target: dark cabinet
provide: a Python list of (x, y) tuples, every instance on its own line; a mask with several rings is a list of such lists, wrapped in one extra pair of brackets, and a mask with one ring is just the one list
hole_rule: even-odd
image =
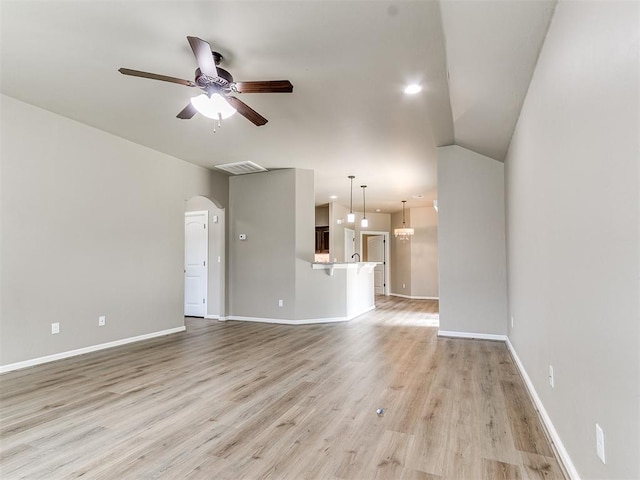
[(328, 226), (321, 226), (315, 228), (315, 253), (329, 253), (329, 241), (330, 235)]

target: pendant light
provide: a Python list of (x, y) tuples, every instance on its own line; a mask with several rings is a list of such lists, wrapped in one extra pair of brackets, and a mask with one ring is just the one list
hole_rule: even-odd
[(348, 215), (347, 213), (347, 223), (354, 223), (355, 221), (355, 215), (353, 212), (353, 181), (355, 177), (356, 176), (350, 175), (347, 177), (349, 178), (351, 182), (350, 195), (350, 211)]
[(368, 187), (365, 185), (361, 185), (362, 190), (363, 194), (363, 218), (361, 222), (361, 227), (363, 228), (367, 228), (368, 226), (368, 220), (366, 217), (366, 206), (365, 193), (365, 189)]
[(402, 210), (403, 214), (402, 221), (402, 228), (398, 228), (394, 229), (394, 233), (395, 237), (402, 241), (409, 240), (414, 233), (414, 228), (407, 228), (405, 222), (405, 208), (406, 200), (403, 200), (402, 203), (403, 205)]

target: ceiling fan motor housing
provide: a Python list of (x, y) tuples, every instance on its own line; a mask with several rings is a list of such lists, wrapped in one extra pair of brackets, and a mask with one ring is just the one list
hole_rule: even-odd
[(231, 92), (231, 85), (235, 82), (231, 74), (223, 68), (217, 67), (217, 77), (211, 77), (201, 72), (200, 68), (197, 68), (195, 72), (195, 83), (201, 88), (206, 91), (211, 87), (227, 92)]

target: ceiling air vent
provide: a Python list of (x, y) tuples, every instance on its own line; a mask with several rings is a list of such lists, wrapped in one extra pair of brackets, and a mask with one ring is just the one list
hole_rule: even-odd
[(238, 175), (254, 173), (267, 171), (267, 169), (253, 162), (249, 161), (245, 161), (241, 162), (231, 163), (219, 165), (215, 165), (214, 168), (227, 172), (233, 175)]

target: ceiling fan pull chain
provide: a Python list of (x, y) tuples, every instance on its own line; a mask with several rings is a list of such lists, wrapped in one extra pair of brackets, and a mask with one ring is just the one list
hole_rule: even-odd
[(218, 128), (221, 128), (222, 116), (222, 115), (219, 111), (218, 113)]

